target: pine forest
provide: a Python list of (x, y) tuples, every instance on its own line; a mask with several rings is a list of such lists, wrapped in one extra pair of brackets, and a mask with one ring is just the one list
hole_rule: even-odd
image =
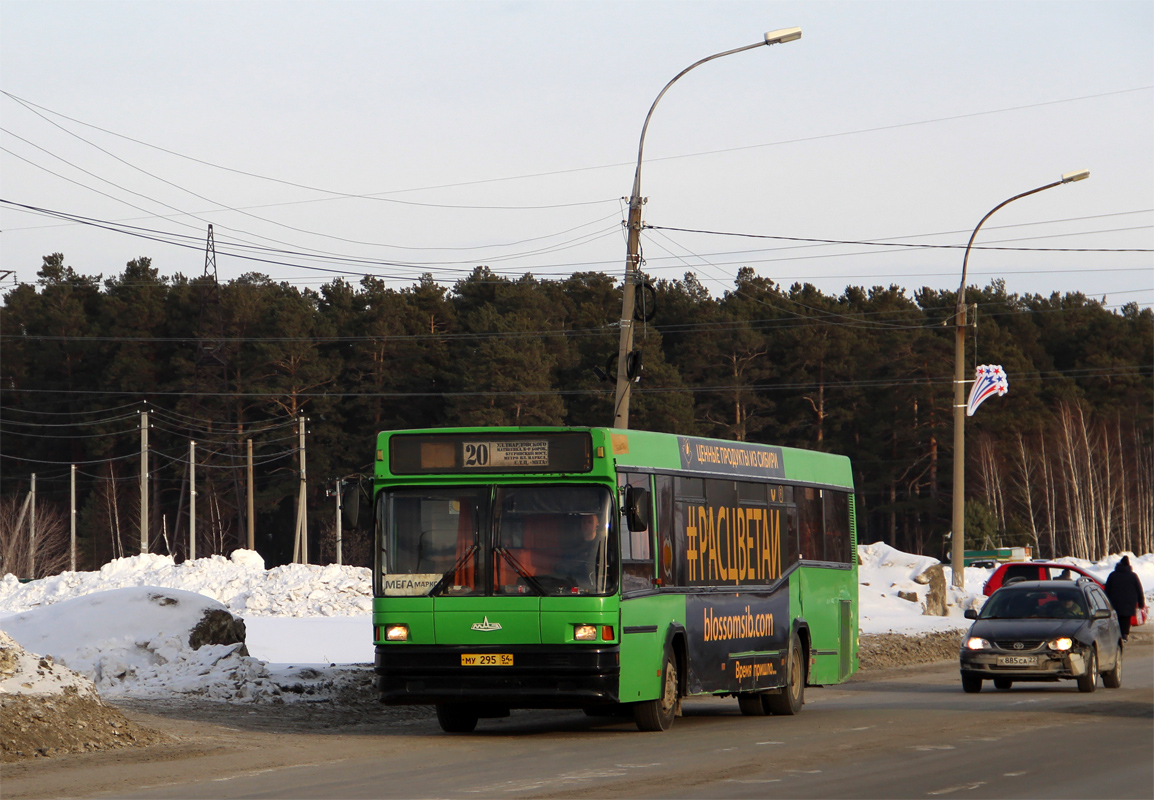
[[(135, 259), (116, 277), (82, 275), (57, 254), (45, 257), (36, 281), (6, 291), (0, 321), (0, 572), (48, 574), (69, 568), (70, 513), (75, 506), (80, 570), (140, 552), (142, 506), (147, 509), (149, 551), (187, 558), (190, 464), (195, 464), (197, 557), (233, 551), (255, 530), (255, 545), (270, 566), (292, 560), (304, 454), (309, 561), (326, 564), (335, 560), (336, 482), (370, 472), (378, 430), (463, 425), (609, 425), (612, 409), (621, 305), (620, 279), (591, 271), (556, 281), (501, 277), (482, 266), (449, 288), (426, 278), (402, 288), (368, 276), (356, 284), (337, 278), (313, 290), (251, 273), (219, 285), (206, 278), (164, 278), (148, 257)], [(857, 490), (858, 538), (944, 559), (949, 549), (953, 425), (954, 293), (878, 286), (828, 296), (808, 284), (783, 287), (744, 268), (723, 296), (710, 292), (690, 273), (680, 280), (652, 280), (641, 287), (635, 332), (643, 369), (632, 395), (630, 427), (829, 451), (851, 457)], [(1017, 296), (998, 282), (965, 293), (975, 323), (966, 338), (967, 378), (977, 364), (1001, 364), (1009, 378), (1009, 394), (988, 400), (966, 423), (966, 547), (1031, 546), (1035, 555), (1097, 558), (1120, 551), (1154, 552), (1154, 313), (1135, 304), (1113, 308), (1082, 294)], [(371, 563), (367, 531), (343, 530), (342, 563)], [(141, 492), (142, 440), (147, 436), (148, 490)], [(27, 513), (35, 514), (35, 539), (29, 542)]]

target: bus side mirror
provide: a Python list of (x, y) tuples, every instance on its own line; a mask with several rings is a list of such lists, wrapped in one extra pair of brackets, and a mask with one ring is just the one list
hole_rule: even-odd
[(341, 498), (343, 523), (350, 528), (357, 528), (361, 513), (362, 505), (365, 505), (363, 493), (360, 486), (360, 481), (356, 480), (344, 487)]
[(635, 532), (648, 530), (649, 526), (649, 490), (629, 485), (625, 489), (625, 512), (629, 529)]

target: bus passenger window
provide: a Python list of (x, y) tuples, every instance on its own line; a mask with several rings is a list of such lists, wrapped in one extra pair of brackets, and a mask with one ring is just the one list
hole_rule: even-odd
[[(622, 563), (622, 592), (651, 590), (654, 585), (655, 572), (651, 541), (653, 526), (652, 522), (653, 518), (652, 508), (649, 509), (650, 528), (640, 531), (629, 530), (628, 516), (622, 507), (619, 524)], [(645, 474), (622, 473), (618, 475), (619, 499), (624, 499), (624, 487), (629, 486), (645, 490), (652, 507), (652, 494), (649, 477)]]
[(825, 560), (822, 517), (823, 513), (821, 490), (809, 487), (799, 487), (794, 490), (797, 503), (799, 536), (799, 552), (801, 559), (813, 561)]
[(657, 574), (663, 586), (679, 585), (675, 577), (677, 570), (675, 564), (681, 561), (676, 555), (678, 551), (675, 543), (674, 522), (674, 477), (659, 475), (654, 478), (655, 497), (657, 514), (656, 521), (657, 551), (655, 555), (658, 563)]
[(850, 553), (849, 494), (844, 492), (827, 489), (823, 491), (824, 501), (825, 536), (825, 560), (842, 563), (851, 563)]

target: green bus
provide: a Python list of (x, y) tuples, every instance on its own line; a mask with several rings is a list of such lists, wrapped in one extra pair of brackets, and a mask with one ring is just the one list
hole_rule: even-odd
[(851, 466), (844, 456), (773, 446), (611, 428), (495, 427), (390, 431), (378, 435), (373, 484), (375, 689), (385, 704), (433, 704), (444, 732), (472, 732), (480, 718), (507, 717), (511, 708), (581, 708), (591, 715), (632, 715), (641, 731), (667, 730), (680, 712), (681, 698), (698, 695), (735, 696), (744, 715), (797, 714), (804, 702), (804, 687), (844, 682), (857, 668), (857, 565)]

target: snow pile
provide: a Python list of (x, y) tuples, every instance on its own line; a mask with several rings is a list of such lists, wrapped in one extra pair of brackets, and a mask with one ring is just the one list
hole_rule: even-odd
[(962, 616), (967, 608), (980, 608), (985, 599), (981, 591), (992, 570), (969, 567), (964, 570), (965, 588), (962, 592), (951, 586), (952, 572), (948, 566), (942, 567), (947, 587), (947, 617), (925, 616), (923, 612), (928, 586), (917, 582), (915, 578), (941, 562), (932, 557), (909, 554), (881, 542), (868, 545), (859, 545), (859, 626), (863, 634), (890, 633), (913, 634), (964, 629), (972, 624)]
[(213, 611), (228, 613), (222, 604), (195, 593), (152, 587), (132, 587), (85, 595), (1, 619), (0, 626), (28, 650), (43, 654), (92, 680), (103, 697), (155, 697), (175, 694), (194, 695), (207, 699), (241, 701), (271, 698), (281, 694), (265, 663), (248, 655), (243, 643), (193, 645), (190, 641), (193, 630)]
[(53, 695), (66, 694), (81, 698), (98, 699), (97, 691), (91, 680), (66, 667), (56, 664), (53, 660), (29, 652), (7, 634), (0, 630), (0, 695)]
[(252, 550), (236, 550), (230, 558), (217, 555), (176, 564), (171, 556), (147, 554), (113, 560), (94, 572), (69, 572), (23, 584), (10, 574), (0, 579), (0, 614), (20, 612), (88, 594), (118, 588), (148, 586), (193, 592), (218, 601), (234, 614), (252, 616), (317, 617), (371, 614), (371, 572), (366, 568), (331, 565), (291, 564), (265, 570), (263, 558)]

